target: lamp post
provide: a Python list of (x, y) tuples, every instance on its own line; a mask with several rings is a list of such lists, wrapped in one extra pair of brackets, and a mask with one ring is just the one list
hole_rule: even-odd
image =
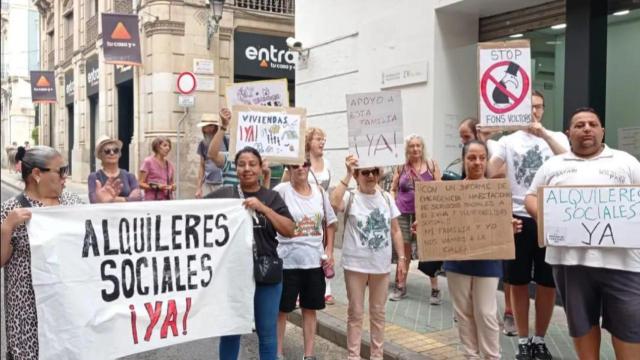
[(207, 50), (210, 50), (211, 46), (211, 41), (214, 34), (218, 31), (219, 23), (222, 17), (223, 12), (223, 8), (225, 0), (209, 0), (209, 5), (211, 13), (209, 16), (207, 24)]

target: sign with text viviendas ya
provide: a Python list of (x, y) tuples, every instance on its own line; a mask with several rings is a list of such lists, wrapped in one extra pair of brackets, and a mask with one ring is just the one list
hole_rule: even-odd
[(30, 71), (30, 77), (32, 102), (37, 103), (54, 103), (58, 100), (56, 98), (55, 79), (54, 71)]
[(28, 230), (30, 240), (32, 277), (38, 316), (38, 339), (41, 359), (83, 359), (106, 360), (198, 339), (251, 332), (254, 293), (252, 249), (252, 219), (238, 199), (222, 200), (191, 200), (155, 202), (152, 211), (145, 202), (119, 204), (81, 205), (70, 207), (33, 208)]
[(103, 39), (104, 61), (105, 63), (125, 65), (142, 65), (141, 59), (140, 42), (138, 26), (138, 16), (129, 14), (116, 14), (102, 13), (102, 29)]

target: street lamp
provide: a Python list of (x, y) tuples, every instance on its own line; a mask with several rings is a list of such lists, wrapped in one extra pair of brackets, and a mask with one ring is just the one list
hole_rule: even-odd
[(211, 13), (209, 16), (207, 24), (207, 50), (209, 50), (212, 37), (218, 31), (219, 23), (222, 17), (223, 12), (223, 8), (225, 0), (209, 0), (209, 5)]

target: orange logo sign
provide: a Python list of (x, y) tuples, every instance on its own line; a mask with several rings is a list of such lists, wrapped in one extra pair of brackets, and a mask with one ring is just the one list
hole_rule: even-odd
[(118, 22), (118, 23), (115, 28), (111, 35), (111, 38), (115, 40), (131, 40), (132, 38), (128, 31), (122, 22)]
[(42, 75), (41, 75), (36, 84), (36, 87), (50, 87), (50, 82)]
[(263, 59), (260, 63), (260, 65), (259, 66), (263, 68), (267, 68), (268, 66), (268, 65), (267, 61)]

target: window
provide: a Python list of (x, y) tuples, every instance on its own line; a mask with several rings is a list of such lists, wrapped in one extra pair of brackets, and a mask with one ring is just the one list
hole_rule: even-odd
[(71, 12), (64, 16), (64, 32), (65, 38), (67, 38), (73, 35), (73, 12)]

